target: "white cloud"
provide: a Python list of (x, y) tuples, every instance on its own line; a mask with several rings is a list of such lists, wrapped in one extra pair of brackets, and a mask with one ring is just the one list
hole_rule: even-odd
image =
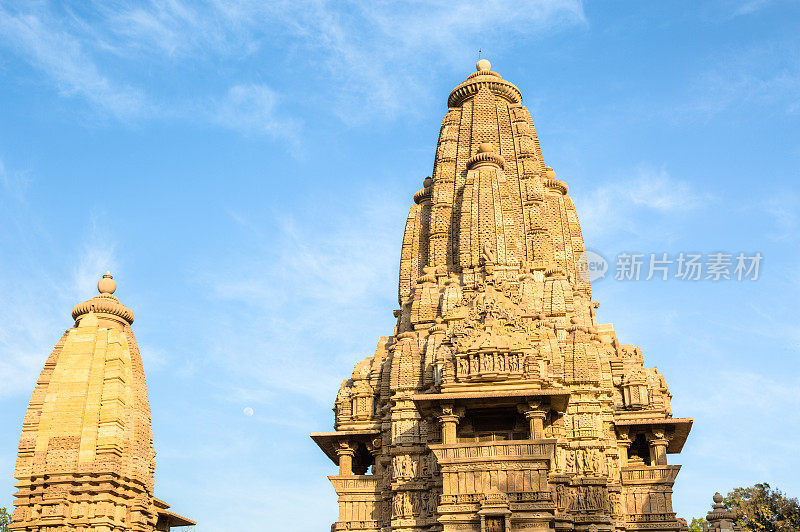
[(264, 85), (251, 84), (247, 85), (236, 85), (230, 88), (226, 96), (217, 104), (216, 121), (226, 127), (249, 135), (264, 134), (274, 137), (284, 137), (295, 145), (299, 144), (299, 136), (300, 124), (298, 120), (281, 115), (278, 109), (280, 97), (275, 91)]
[(768, 5), (772, 3), (772, 0), (746, 0), (739, 3), (733, 13), (734, 16), (749, 15), (754, 13), (762, 9)]
[(139, 115), (146, 104), (141, 91), (116, 81), (101, 73), (88, 53), (84, 50), (84, 46), (77, 37), (65, 31), (46, 13), (14, 13), (0, 6), (0, 38), (26, 58), (30, 63), (44, 72), (53, 80), (60, 93), (66, 96), (79, 96), (118, 118), (129, 118)]
[[(30, 179), (25, 172), (7, 171), (0, 160), (0, 195), (3, 199), (0, 220), (5, 230), (0, 237), (0, 263), (4, 266), (0, 279), (0, 373), (3, 377), (0, 389), (0, 398), (30, 391), (43, 364), (58, 339), (59, 333), (71, 325), (70, 311), (76, 303), (87, 299), (96, 293), (96, 284), (100, 274), (116, 264), (113, 243), (101, 229), (102, 223), (92, 223), (84, 235), (80, 248), (69, 251), (69, 257), (53, 257), (52, 239), (47, 231), (42, 229), (37, 216), (30, 209), (20, 188), (19, 182), (29, 183)], [(77, 264), (66, 283), (60, 274), (47, 269), (45, 264)], [(13, 252), (13, 261), (8, 257)]]
[[(206, 317), (215, 327), (207, 341), (209, 356), (204, 362), (216, 368), (214, 372), (227, 374), (220, 396), (246, 403), (270, 403), (285, 395), (274, 391), (281, 390), (324, 404), (329, 403), (339, 382), (350, 374), (354, 363), (373, 353), (380, 335), (391, 334), (394, 321), (391, 313), (397, 282), (396, 275), (403, 219), (408, 205), (384, 191), (363, 191), (348, 200), (349, 207), (323, 221), (281, 213), (274, 216), (270, 224), (251, 221), (252, 215), (237, 213), (231, 240), (247, 242), (221, 261), (199, 267), (205, 273), (198, 280), (213, 297)], [(256, 316), (258, 327), (241, 327)]]
[(782, 191), (779, 193), (774, 193), (757, 203), (757, 210), (761, 213), (767, 214), (768, 219), (772, 222), (765, 232), (770, 239), (779, 242), (797, 239), (798, 234), (797, 229), (800, 218), (800, 198), (792, 191)]
[(761, 46), (736, 50), (732, 53), (715, 55), (706, 59), (708, 69), (696, 77), (689, 85), (684, 101), (670, 107), (666, 113), (669, 120), (706, 120), (723, 112), (734, 113), (741, 107), (752, 106), (775, 109), (791, 115), (800, 111), (800, 57), (796, 52), (797, 40), (771, 42)]
[(713, 199), (709, 194), (699, 191), (688, 182), (674, 178), (663, 168), (641, 167), (632, 172), (633, 177), (623, 177), (602, 184), (587, 194), (576, 193), (574, 197), (580, 217), (582, 229), (591, 237), (623, 231), (634, 234), (638, 233), (639, 215), (646, 213), (667, 217), (696, 210)]
[[(426, 97), (431, 71), (456, 65), (463, 71), (479, 47), (499, 46), (509, 35), (531, 36), (551, 34), (563, 27), (586, 24), (580, 0), (546, 0), (538, 2), (516, 2), (512, 0), (449, 2), (332, 2), (317, 0), (263, 2), (259, 0), (185, 2), (181, 0), (133, 2), (123, 1), (67, 6), (66, 13), (43, 3), (19, 12), (3, 9), (0, 36), (32, 64), (46, 73), (65, 95), (77, 95), (123, 119), (145, 114), (188, 117), (195, 106), (182, 102), (157, 102), (152, 77), (141, 74), (163, 67), (171, 77), (187, 69), (214, 69), (221, 60), (229, 73), (245, 58), (257, 55), (267, 68), (288, 58), (317, 79), (300, 81), (296, 89), (302, 91), (309, 82), (329, 84), (330, 102), (326, 109), (348, 122), (409, 112), (415, 99)], [(274, 89), (241, 82), (222, 101), (222, 113), (233, 98), (238, 104), (261, 109), (273, 106)], [(212, 107), (204, 111), (205, 119), (252, 134), (257, 131), (273, 135), (271, 112), (264, 124), (254, 124), (255, 120), (221, 118), (215, 108), (220, 102), (205, 95), (189, 95), (188, 101), (204, 101)], [(144, 90), (132, 88), (119, 72), (139, 79)], [(119, 61), (129, 68), (116, 68)]]

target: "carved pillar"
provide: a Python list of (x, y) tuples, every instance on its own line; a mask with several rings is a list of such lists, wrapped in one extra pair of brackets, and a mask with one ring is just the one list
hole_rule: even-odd
[(664, 431), (656, 429), (652, 431), (649, 443), (650, 445), (650, 451), (651, 465), (667, 465), (667, 460), (666, 453), (669, 441), (665, 437)]
[(454, 407), (452, 404), (442, 405), (442, 415), (439, 416), (439, 420), (442, 425), (442, 444), (452, 444), (457, 442), (457, 426), (463, 414), (463, 408)]
[(542, 406), (541, 402), (535, 401), (531, 401), (526, 404), (518, 406), (518, 410), (524, 414), (530, 425), (530, 438), (534, 440), (544, 438), (544, 422), (547, 414), (546, 409)]
[(355, 453), (355, 448), (346, 442), (340, 442), (336, 450), (339, 460), (340, 476), (348, 476), (352, 475), (352, 471), (353, 457)]
[(628, 464), (629, 456), (629, 451), (632, 441), (629, 432), (627, 428), (617, 428), (617, 443), (620, 455), (620, 466), (625, 468)]

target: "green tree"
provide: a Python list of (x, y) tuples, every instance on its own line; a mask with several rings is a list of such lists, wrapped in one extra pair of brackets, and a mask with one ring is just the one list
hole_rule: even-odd
[(800, 505), (797, 498), (789, 498), (778, 489), (772, 489), (768, 483), (760, 483), (750, 487), (733, 489), (724, 499), (726, 506), (736, 513), (738, 523), (746, 530), (753, 532), (786, 532), (800, 530)]
[(692, 518), (691, 522), (688, 527), (689, 532), (704, 532), (704, 526), (708, 526), (706, 520), (702, 518)]
[(0, 507), (0, 532), (8, 532), (8, 526), (11, 521), (11, 515), (7, 512), (6, 508)]

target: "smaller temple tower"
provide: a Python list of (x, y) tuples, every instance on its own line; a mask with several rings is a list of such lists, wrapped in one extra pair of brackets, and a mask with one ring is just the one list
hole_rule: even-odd
[(706, 519), (708, 526), (704, 529), (709, 532), (742, 532), (741, 528), (736, 521), (736, 514), (728, 509), (723, 502), (723, 497), (718, 491), (713, 497), (712, 511), (707, 514)]
[(174, 526), (191, 526), (194, 522), (170, 511), (167, 504), (154, 497), (155, 454), (153, 447), (150, 411), (143, 365), (132, 329), (133, 313), (115, 297), (116, 283), (108, 271), (98, 283), (99, 295), (74, 307), (72, 314), (74, 325), (64, 333), (47, 360), (35, 387), (23, 423), (15, 472), (17, 490), (10, 530), (20, 532), (60, 532), (64, 531), (123, 532), (167, 531)]

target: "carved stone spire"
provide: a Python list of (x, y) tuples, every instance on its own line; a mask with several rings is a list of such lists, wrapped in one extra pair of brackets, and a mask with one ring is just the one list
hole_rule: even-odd
[(98, 283), (98, 295), (76, 306), (73, 311), (74, 326), (66, 331), (45, 363), (24, 418), (15, 473), (17, 492), (10, 530), (30, 532), (89, 529), (108, 532), (119, 530), (149, 532), (194, 522), (167, 511), (168, 506), (154, 497), (155, 453), (153, 449), (150, 411), (143, 365), (132, 329), (133, 313), (115, 297), (116, 283), (108, 271)]
[[(681, 466), (667, 464), (667, 454), (679, 452), (692, 424), (691, 419), (673, 418), (667, 384), (655, 368), (645, 368), (641, 349), (619, 343), (611, 324), (597, 324), (585, 267), (585, 245), (567, 184), (545, 165), (531, 118), (518, 88), (493, 71), (488, 60), (481, 59), (472, 73), (450, 93), (434, 159), (433, 173), (415, 195), (407, 218), (400, 259), (399, 302), (395, 335), (380, 340), (376, 353), (355, 367), (371, 368), (368, 388), (365, 379), (344, 381), (335, 404), (335, 431), (311, 435), (333, 462), (341, 463), (337, 448), (374, 449), (353, 454), (353, 473), (374, 465), (375, 476), (343, 474), (331, 478), (340, 501), (340, 518), (332, 529), (369, 531), (478, 530), (624, 530), (679, 531), (680, 525), (671, 506), (672, 485)], [(357, 389), (374, 392), (373, 413), (358, 415), (353, 397)]]

